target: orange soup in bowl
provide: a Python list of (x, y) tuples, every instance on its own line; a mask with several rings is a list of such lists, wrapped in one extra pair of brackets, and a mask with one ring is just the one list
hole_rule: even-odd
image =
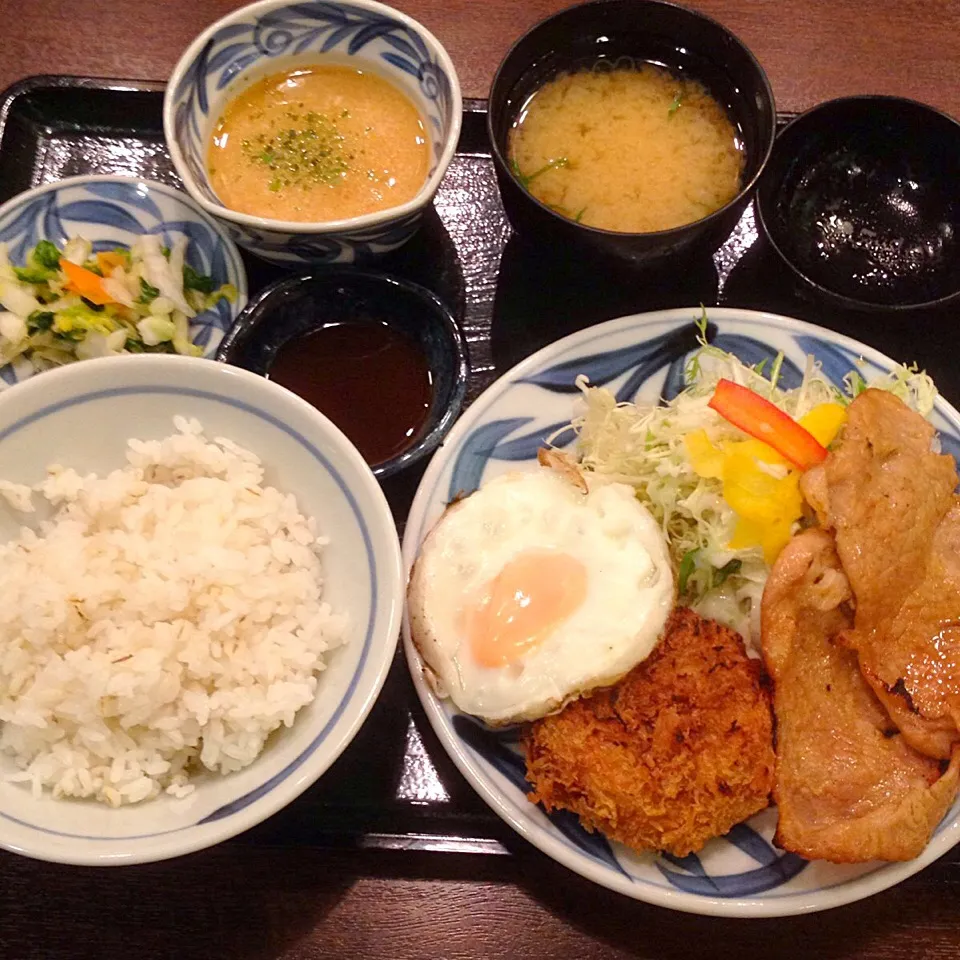
[(429, 148), (422, 118), (414, 104), (390, 82), (373, 73), (342, 66), (318, 66), (264, 77), (230, 101), (214, 128), (208, 154), (209, 179), (221, 202), (232, 210), (277, 220), (320, 222), (350, 218), (397, 206), (415, 197), (428, 177)]

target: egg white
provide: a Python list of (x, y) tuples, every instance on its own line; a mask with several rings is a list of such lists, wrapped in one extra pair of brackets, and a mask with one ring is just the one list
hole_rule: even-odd
[[(426, 538), (411, 575), (407, 596), (411, 635), (426, 664), (428, 676), (439, 696), (449, 696), (459, 709), (495, 725), (536, 719), (561, 708), (570, 699), (618, 680), (653, 651), (675, 600), (674, 580), (665, 539), (657, 523), (626, 484), (605, 484), (584, 493), (552, 470), (540, 468), (530, 472), (505, 474), (491, 481), (469, 497), (451, 506)], [(587, 569), (586, 600), (536, 646), (525, 651), (517, 661), (492, 668), (477, 663), (459, 625), (463, 605), (494, 578), (511, 559), (530, 549), (561, 551), (579, 560)]]

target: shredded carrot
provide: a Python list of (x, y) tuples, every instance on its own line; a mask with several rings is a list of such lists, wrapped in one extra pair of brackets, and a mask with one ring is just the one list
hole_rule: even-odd
[(102, 305), (116, 302), (104, 289), (102, 278), (91, 271), (61, 257), (60, 266), (66, 275), (68, 280), (66, 288), (95, 304)]

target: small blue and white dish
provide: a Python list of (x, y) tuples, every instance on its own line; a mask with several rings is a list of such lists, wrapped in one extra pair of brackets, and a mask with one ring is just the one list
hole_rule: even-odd
[[(564, 811), (549, 815), (529, 800), (517, 728), (491, 729), (436, 697), (423, 674), (422, 663), (405, 620), (403, 630), (406, 656), (417, 692), (441, 744), (476, 791), (518, 833), (554, 859), (592, 881), (636, 899), (685, 912), (728, 917), (772, 917), (814, 912), (856, 901), (893, 886), (930, 864), (960, 841), (960, 799), (955, 802), (920, 857), (904, 863), (871, 863), (847, 866), (807, 861), (772, 844), (778, 814), (770, 807), (686, 858), (640, 854), (583, 828), (576, 817)], [(694, 322), (702, 311), (698, 308), (660, 311), (613, 320), (568, 336), (530, 356), (488, 388), (461, 418), (426, 471), (408, 517), (403, 546), (404, 561), (409, 573), (423, 540), (450, 502), (503, 472), (535, 467), (539, 447), (570, 421), (579, 391), (575, 381), (579, 373), (614, 392), (619, 401), (675, 396), (684, 385), (684, 369), (696, 345)], [(710, 341), (750, 364), (769, 362), (782, 350), (781, 384), (798, 386), (808, 354), (818, 359), (825, 375), (838, 385), (854, 370), (869, 379), (894, 369), (894, 362), (873, 349), (837, 333), (787, 317), (735, 308), (708, 309)], [(946, 451), (960, 455), (960, 413), (939, 397), (930, 418)]]
[[(269, 261), (288, 266), (366, 260), (404, 245), (415, 233), (455, 152), (462, 119), (460, 84), (451, 59), (437, 39), (414, 19), (373, 0), (264, 0), (228, 14), (199, 35), (177, 63), (168, 85), (163, 108), (164, 132), (173, 163), (189, 194), (209, 213), (219, 219), (235, 242)], [(408, 96), (423, 117), (430, 141), (431, 162), (427, 179), (417, 196), (402, 205), (357, 217), (317, 223), (276, 220), (233, 211), (220, 202), (207, 178), (206, 155), (211, 132), (227, 102), (243, 89), (270, 74), (319, 64), (347, 65), (381, 75)]]
[(217, 359), (268, 377), (277, 352), (288, 342), (329, 325), (360, 322), (385, 324), (416, 344), (424, 357), (432, 386), (432, 395), (425, 422), (402, 451), (387, 460), (370, 464), (373, 473), (381, 480), (424, 458), (438, 446), (457, 419), (465, 399), (468, 370), (467, 350), (463, 333), (449, 309), (432, 292), (417, 284), (386, 275), (344, 267), (334, 267), (277, 281), (255, 296), (219, 348)]
[[(29, 250), (44, 238), (62, 247), (70, 237), (80, 236), (92, 243), (95, 252), (133, 244), (143, 234), (159, 235), (164, 246), (170, 246), (181, 237), (187, 238), (186, 262), (201, 274), (211, 276), (217, 286), (230, 282), (238, 292), (234, 304), (223, 299), (213, 308), (195, 317), (191, 330), (192, 340), (203, 348), (204, 356), (212, 359), (225, 332), (230, 328), (247, 302), (247, 277), (239, 252), (220, 226), (183, 193), (161, 183), (110, 175), (77, 176), (38, 187), (15, 196), (0, 207), (0, 243), (6, 244), (11, 264), (23, 264)], [(7, 386), (17, 381), (11, 366), (0, 369), (0, 378)]]

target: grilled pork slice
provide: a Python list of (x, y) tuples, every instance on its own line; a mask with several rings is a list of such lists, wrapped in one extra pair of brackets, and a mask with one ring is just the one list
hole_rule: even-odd
[(803, 490), (824, 526), (835, 531), (837, 551), (855, 597), (856, 613), (852, 629), (845, 630), (840, 639), (858, 653), (863, 674), (910, 745), (932, 757), (947, 759), (960, 737), (960, 504), (954, 493), (958, 478), (952, 457), (931, 452), (934, 427), (891, 394), (869, 389), (851, 404), (842, 441), (821, 467), (804, 477)]
[(940, 762), (914, 751), (894, 725), (862, 675), (855, 653), (834, 639), (851, 627), (851, 592), (831, 536), (822, 530), (809, 530), (795, 537), (781, 553), (768, 579), (762, 602), (762, 641), (764, 658), (774, 683), (774, 708), (777, 722), (775, 799), (780, 814), (776, 842), (786, 849), (811, 859), (823, 859), (838, 863), (911, 859), (919, 854), (955, 796), (960, 775), (960, 751), (942, 774)]

